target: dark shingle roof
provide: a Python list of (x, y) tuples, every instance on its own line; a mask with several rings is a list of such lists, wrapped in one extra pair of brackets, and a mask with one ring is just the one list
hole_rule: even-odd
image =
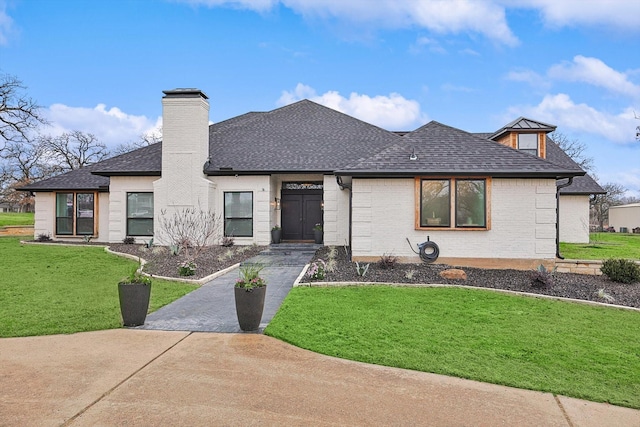
[(105, 176), (125, 175), (140, 176), (161, 176), (162, 152), (162, 143), (156, 143), (103, 161), (96, 164), (93, 173)]
[[(607, 192), (591, 177), (587, 173), (583, 176), (579, 176), (575, 177), (571, 185), (560, 189), (561, 194), (583, 195), (594, 194), (603, 194)], [(546, 139), (547, 160), (559, 165), (566, 166), (574, 165), (578, 166), (554, 141), (549, 138)]]
[(97, 164), (95, 164), (79, 169), (73, 170), (64, 174), (58, 175), (48, 179), (23, 186), (18, 190), (27, 191), (45, 191), (68, 190), (98, 190), (107, 191), (109, 184), (109, 178), (92, 174)]
[(264, 173), (331, 172), (345, 166), (350, 162), (378, 151), (401, 138), (393, 133), (308, 100), (304, 100), (269, 112), (257, 113), (250, 113), (210, 126), (210, 161), (205, 168), (205, 172), (211, 175), (237, 173)]
[[(537, 176), (554, 177), (582, 175), (583, 171), (576, 167), (560, 166), (528, 154), (514, 150), (496, 142), (485, 139), (455, 128), (433, 121), (412, 132), (407, 134), (394, 144), (363, 160), (352, 163), (338, 172), (339, 174), (386, 175), (445, 174), (487, 174), (493, 176), (515, 177), (522, 176)], [(412, 152), (418, 157), (415, 161), (410, 159)]]
[(39, 191), (76, 190), (108, 190), (110, 182), (108, 177), (117, 175), (146, 176), (159, 176), (161, 169), (161, 143), (156, 143), (97, 163), (80, 169), (71, 171), (51, 178), (24, 186), (20, 190)]

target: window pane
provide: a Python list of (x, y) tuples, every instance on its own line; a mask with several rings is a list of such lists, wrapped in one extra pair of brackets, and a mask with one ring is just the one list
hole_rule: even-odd
[(153, 197), (153, 193), (149, 192), (142, 192), (138, 193), (127, 193), (127, 236), (153, 236), (153, 221), (154, 211), (153, 207), (154, 203)]
[(253, 220), (251, 219), (225, 219), (225, 236), (244, 237), (251, 237), (253, 234), (252, 230)]
[(76, 216), (77, 227), (76, 234), (93, 235), (94, 223), (94, 193), (78, 193), (76, 196), (77, 209)]
[(127, 236), (153, 236), (153, 219), (131, 219), (133, 218), (127, 220)]
[(65, 235), (73, 235), (73, 213), (74, 209), (73, 204), (73, 193), (56, 193), (56, 234)]
[(523, 150), (535, 150), (537, 153), (538, 143), (538, 134), (518, 134), (518, 149)]
[(225, 223), (224, 228), (226, 236), (249, 237), (253, 236), (253, 192), (224, 192), (224, 215)]
[(421, 191), (421, 226), (426, 227), (436, 227), (440, 226), (445, 227), (450, 227), (450, 180), (422, 180)]
[(456, 181), (456, 227), (486, 227), (486, 222), (485, 184), (485, 180), (459, 180)]

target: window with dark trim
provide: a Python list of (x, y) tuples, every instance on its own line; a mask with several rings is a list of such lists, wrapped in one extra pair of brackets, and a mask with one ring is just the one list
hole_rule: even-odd
[(55, 234), (65, 236), (91, 236), (95, 234), (95, 208), (96, 194), (92, 192), (62, 192), (56, 194), (56, 215)]
[(490, 178), (416, 178), (418, 202), (416, 228), (471, 229), (488, 229), (488, 216), (489, 206), (487, 194)]
[(153, 220), (154, 216), (154, 198), (152, 192), (127, 192), (127, 236), (153, 236), (154, 226)]
[(253, 192), (224, 192), (224, 235), (231, 237), (253, 237)]

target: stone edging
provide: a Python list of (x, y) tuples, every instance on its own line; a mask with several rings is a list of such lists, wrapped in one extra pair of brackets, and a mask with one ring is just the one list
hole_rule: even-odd
[[(598, 275), (602, 275), (601, 269), (600, 269), (603, 262), (602, 260), (591, 260), (569, 259), (562, 260), (556, 260), (555, 263), (558, 273), (572, 273), (577, 274)], [(640, 261), (635, 261), (636, 264), (640, 265)]]
[(575, 299), (548, 295), (491, 288), (477, 287), (464, 285), (448, 284), (419, 284), (397, 283), (360, 282), (310, 282), (306, 283), (294, 284), (294, 286), (325, 287), (354, 286), (363, 286), (382, 285), (396, 287), (449, 287), (476, 290), (485, 290), (508, 294), (509, 295), (530, 297), (544, 299), (555, 300), (567, 302), (583, 304), (601, 307), (621, 309), (640, 312), (639, 308), (603, 303), (595, 301)]

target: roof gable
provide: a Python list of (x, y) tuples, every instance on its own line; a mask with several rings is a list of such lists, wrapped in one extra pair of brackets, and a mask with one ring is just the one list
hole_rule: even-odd
[(509, 123), (493, 134), (488, 139), (494, 139), (498, 138), (506, 133), (511, 132), (520, 132), (524, 131), (537, 132), (553, 132), (556, 128), (556, 126), (523, 117), (520, 117), (515, 120)]

